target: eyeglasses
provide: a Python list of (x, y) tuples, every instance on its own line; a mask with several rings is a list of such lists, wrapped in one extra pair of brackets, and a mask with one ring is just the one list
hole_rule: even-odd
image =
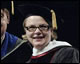
[(39, 28), (39, 30), (44, 31), (48, 31), (50, 27), (51, 26), (45, 25), (39, 25), (39, 27), (37, 27), (33, 25), (34, 26), (25, 27), (28, 31), (32, 32), (36, 31), (37, 28)]

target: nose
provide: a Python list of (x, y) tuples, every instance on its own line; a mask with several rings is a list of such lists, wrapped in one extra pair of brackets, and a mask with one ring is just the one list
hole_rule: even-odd
[(40, 33), (41, 35), (41, 32), (39, 28), (36, 28), (35, 32), (34, 33), (39, 35)]

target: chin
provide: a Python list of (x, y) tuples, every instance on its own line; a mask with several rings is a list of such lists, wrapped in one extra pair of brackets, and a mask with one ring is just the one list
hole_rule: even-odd
[(40, 47), (41, 48), (44, 44), (45, 46), (45, 42), (36, 42), (35, 41), (34, 46), (38, 48)]

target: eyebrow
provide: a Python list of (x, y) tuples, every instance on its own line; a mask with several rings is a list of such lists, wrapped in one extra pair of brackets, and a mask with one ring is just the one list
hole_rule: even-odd
[[(38, 26), (44, 26), (48, 24), (46, 24), (41, 24)], [(29, 25), (32, 26), (37, 26), (35, 25)]]

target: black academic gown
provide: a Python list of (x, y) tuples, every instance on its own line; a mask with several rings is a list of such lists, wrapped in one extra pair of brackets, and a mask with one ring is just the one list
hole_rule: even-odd
[(32, 49), (29, 43), (24, 41), (23, 41), (17, 45), (13, 50), (8, 53), (5, 57), (1, 58), (1, 63), (23, 63), (27, 62), (30, 58), (32, 54)]
[(30, 63), (79, 63), (79, 54), (78, 50), (75, 49), (75, 48), (67, 46), (59, 46), (61, 47), (57, 47), (48, 51), (49, 52), (46, 52), (37, 56), (32, 56), (31, 61), (30, 59)]

